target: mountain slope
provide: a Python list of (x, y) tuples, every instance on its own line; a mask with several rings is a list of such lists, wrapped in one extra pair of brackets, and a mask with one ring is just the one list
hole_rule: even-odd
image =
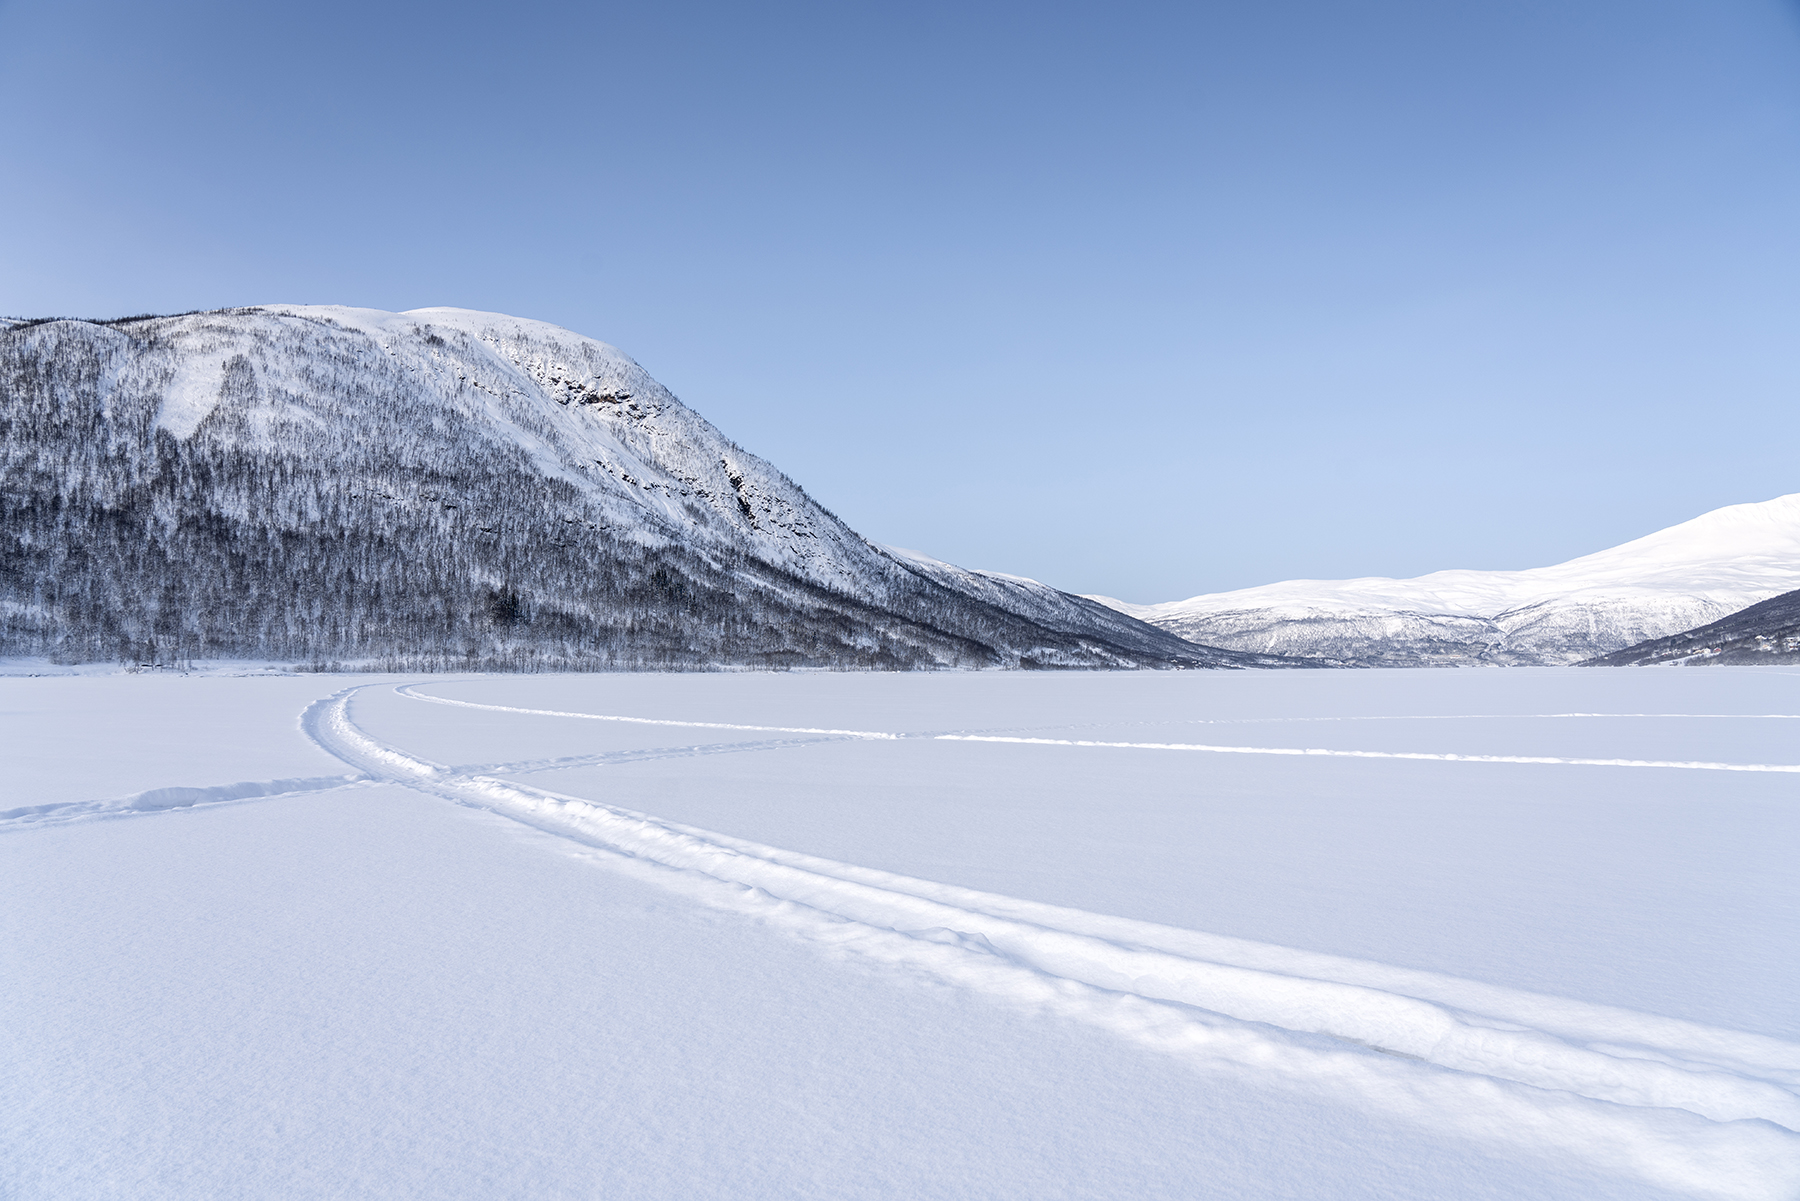
[(1241, 667), (1344, 666), (1327, 659), (1297, 661), (1291, 657), (1202, 647), (1128, 615), (1091, 598), (1063, 593), (1029, 577), (961, 568), (915, 551), (881, 545), (877, 547), (916, 574), (962, 594), (1059, 631), (1101, 640), (1119, 640), (1124, 631), (1115, 630), (1120, 617), (1171, 640), (1164, 653), (1189, 656), (1226, 654), (1232, 657), (1215, 665)]
[(1645, 666), (1661, 664), (1718, 664), (1741, 665), (1800, 663), (1800, 589), (1757, 603), (1718, 621), (1675, 635), (1642, 643), (1585, 662), (1583, 666)]
[(1442, 571), (1414, 579), (1298, 580), (1143, 607), (1094, 598), (1190, 640), (1246, 651), (1335, 658), (1376, 665), (1570, 664), (1711, 622), (1743, 607), (1800, 586), (1800, 493), (1765, 502), (1726, 507), (1634, 541), (1552, 567), (1513, 572)]
[(1255, 658), (1192, 646), (1174, 635), (1039, 585), (1026, 606), (958, 568), (926, 571), (863, 540), (767, 462), (738, 448), (615, 348), (542, 323), (447, 308), (399, 314), (327, 306), (271, 306), (160, 318), (5, 323), (0, 337), (0, 653), (168, 659), (244, 655), (416, 665), (505, 667), (772, 666), (1244, 666)]

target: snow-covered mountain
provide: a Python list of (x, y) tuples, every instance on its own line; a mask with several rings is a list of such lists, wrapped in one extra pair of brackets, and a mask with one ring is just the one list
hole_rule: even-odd
[(1715, 664), (1756, 665), (1800, 663), (1800, 589), (1758, 603), (1702, 627), (1635, 645), (1588, 661), (1584, 666), (1630, 666)]
[(1092, 598), (1195, 642), (1268, 654), (1320, 656), (1372, 665), (1571, 664), (1700, 626), (1800, 585), (1800, 496), (1799, 492), (1765, 502), (1725, 507), (1622, 545), (1550, 567), (1511, 572), (1448, 570), (1412, 579), (1297, 580), (1153, 605), (1134, 605), (1103, 597)]
[(240, 655), (498, 667), (703, 666), (1037, 666), (1248, 665), (1265, 659), (1203, 648), (1081, 597), (893, 553), (864, 540), (768, 463), (735, 445), (615, 348), (544, 323), (450, 308), (394, 313), (337, 307), (279, 305), (167, 317), (0, 322), (0, 653), (169, 659)]

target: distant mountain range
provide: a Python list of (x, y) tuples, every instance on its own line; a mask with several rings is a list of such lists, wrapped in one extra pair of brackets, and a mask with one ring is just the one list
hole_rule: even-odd
[(1769, 662), (1792, 632), (1718, 620), (1800, 586), (1800, 494), (1728, 508), (1561, 566), (1516, 572), (1443, 571), (1413, 580), (1293, 581), (1146, 607), (1067, 594), (1031, 579), (970, 570), (863, 539), (770, 464), (738, 447), (615, 348), (544, 323), (452, 308), (395, 313), (327, 306), (261, 307), (104, 321), (0, 319), (0, 654), (156, 662), (239, 657), (409, 669), (1425, 666), (1691, 660)]
[(399, 668), (1000, 667), (1291, 666), (1281, 657), (1211, 648), (1038, 582), (968, 570), (868, 543), (771, 465), (734, 444), (615, 348), (544, 323), (449, 308), (393, 313), (336, 307), (278, 305), (164, 317), (0, 322), (0, 654), (143, 661), (247, 657)]
[(1766, 665), (1800, 663), (1800, 589), (1755, 604), (1723, 619), (1692, 630), (1646, 642), (1587, 661), (1586, 666), (1646, 666), (1668, 664)]
[(1580, 663), (1704, 625), (1800, 586), (1800, 493), (1764, 502), (1726, 507), (1614, 548), (1549, 567), (1514, 572), (1451, 570), (1406, 580), (1371, 578), (1340, 581), (1297, 580), (1160, 604), (1136, 605), (1098, 596), (1091, 598), (1189, 640), (1246, 652), (1329, 659), (1364, 666), (1556, 665)]

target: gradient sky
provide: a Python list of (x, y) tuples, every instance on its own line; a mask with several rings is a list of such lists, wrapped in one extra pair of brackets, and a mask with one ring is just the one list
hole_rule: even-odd
[(274, 302), (488, 309), (547, 320), (618, 345), (739, 443), (771, 460), (864, 535), (963, 563), (1145, 603), (1283, 579), (1545, 566), (1719, 507), (1800, 490), (1800, 22), (1780, 0), (1281, 0), (1168, 4), (240, 3), (0, 0), (0, 314), (100, 316)]

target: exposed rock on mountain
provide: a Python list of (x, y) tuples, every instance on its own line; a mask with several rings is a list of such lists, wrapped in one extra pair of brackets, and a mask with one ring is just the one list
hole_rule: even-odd
[(1132, 605), (1102, 597), (1092, 598), (1193, 641), (1250, 652), (1322, 657), (1374, 666), (1568, 665), (1710, 622), (1762, 600), (1800, 586), (1800, 493), (1765, 502), (1727, 507), (1614, 548), (1551, 567), (1512, 572), (1444, 571), (1409, 580), (1292, 581), (1154, 605)]
[(1195, 646), (1170, 633), (1053, 589), (892, 554), (863, 540), (772, 466), (734, 445), (614, 348), (542, 323), (447, 308), (398, 314), (323, 306), (273, 306), (166, 317), (0, 322), (0, 653), (159, 660), (245, 656), (416, 667), (549, 668), (752, 666), (1238, 666), (1281, 661)]
[(1629, 666), (1714, 664), (1745, 665), (1800, 663), (1800, 589), (1758, 603), (1722, 619), (1696, 629), (1639, 644), (1587, 661), (1583, 666)]

